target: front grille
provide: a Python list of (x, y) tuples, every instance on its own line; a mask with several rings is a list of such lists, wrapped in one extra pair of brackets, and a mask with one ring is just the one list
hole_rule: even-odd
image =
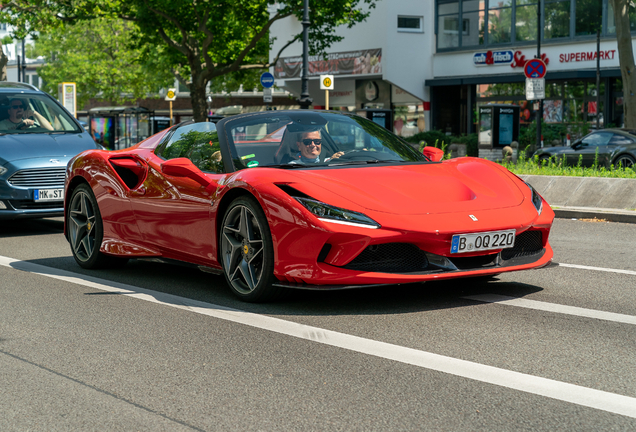
[(501, 257), (503, 260), (507, 260), (515, 258), (531, 256), (541, 252), (543, 250), (542, 231), (532, 230), (530, 231), (526, 231), (516, 236), (515, 245), (511, 248), (503, 249), (501, 253)]
[(65, 167), (58, 167), (56, 168), (32, 169), (21, 170), (15, 173), (8, 179), (8, 183), (17, 187), (40, 188), (63, 188), (65, 180)]
[(62, 201), (50, 201), (38, 202), (27, 200), (9, 200), (10, 205), (17, 210), (25, 210), (48, 209), (57, 209), (62, 210), (64, 206)]
[(387, 244), (372, 245), (363, 250), (356, 258), (344, 267), (346, 269), (362, 271), (390, 273), (405, 273), (422, 271), (427, 269), (428, 265), (428, 261), (424, 252), (414, 245), (406, 243), (385, 243)]

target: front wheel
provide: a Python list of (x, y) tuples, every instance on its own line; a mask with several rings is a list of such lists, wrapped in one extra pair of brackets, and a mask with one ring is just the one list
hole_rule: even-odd
[(620, 156), (619, 156), (615, 163), (615, 166), (618, 167), (626, 169), (627, 168), (634, 168), (636, 161), (634, 158), (629, 155), (622, 155)]
[(74, 259), (83, 268), (92, 269), (126, 264), (127, 259), (105, 255), (100, 250), (103, 238), (103, 224), (96, 199), (90, 187), (86, 184), (81, 184), (73, 191), (67, 211), (67, 219), (68, 239), (70, 243)]
[(231, 203), (223, 219), (220, 237), (220, 243), (221, 261), (226, 279), (233, 293), (240, 299), (250, 302), (260, 302), (272, 300), (280, 294), (282, 289), (273, 285), (275, 278), (273, 274), (274, 262), (274, 254), (271, 234), (267, 220), (257, 201), (249, 196), (238, 198)]

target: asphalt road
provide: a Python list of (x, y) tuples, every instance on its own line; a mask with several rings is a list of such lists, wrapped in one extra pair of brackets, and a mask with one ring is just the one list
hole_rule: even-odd
[(458, 281), (335, 292), (295, 292), (278, 303), (262, 305), (241, 304), (231, 296), (223, 278), (176, 266), (134, 260), (121, 270), (85, 271), (76, 265), (61, 231), (61, 219), (0, 224), (0, 431), (78, 430), (139, 431), (223, 430), (236, 431), (511, 430), (636, 430), (636, 285), (636, 225), (557, 219), (550, 238), (559, 267), (502, 275), (490, 282)]

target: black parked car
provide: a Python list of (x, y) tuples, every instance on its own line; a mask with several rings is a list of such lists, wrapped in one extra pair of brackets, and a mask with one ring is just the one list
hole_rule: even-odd
[(580, 157), (582, 157), (582, 166), (587, 167), (593, 166), (598, 151), (598, 166), (603, 166), (609, 169), (612, 164), (615, 168), (620, 166), (628, 168), (634, 167), (636, 163), (636, 131), (623, 129), (601, 129), (592, 132), (579, 140), (575, 141), (571, 146), (557, 147), (549, 147), (538, 149), (532, 156), (539, 156), (539, 161), (542, 162), (552, 157), (560, 161), (564, 156), (567, 165), (577, 165)]

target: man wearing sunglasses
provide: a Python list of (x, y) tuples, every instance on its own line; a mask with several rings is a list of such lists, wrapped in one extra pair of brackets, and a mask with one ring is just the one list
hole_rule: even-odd
[(20, 99), (11, 99), (8, 110), (9, 118), (4, 120), (0, 121), (0, 130), (20, 130), (38, 126), (45, 129), (53, 131), (52, 125), (42, 115), (35, 111), (29, 109), (25, 109), (25, 102)]
[[(321, 133), (319, 129), (314, 131), (310, 131), (299, 133), (299, 140), (297, 144), (299, 152), (296, 156), (298, 159), (291, 161), (290, 164), (309, 164), (321, 162), (320, 157), (322, 145)], [(326, 158), (323, 162), (329, 161), (329, 160), (340, 157), (345, 152), (337, 152), (329, 158)]]

